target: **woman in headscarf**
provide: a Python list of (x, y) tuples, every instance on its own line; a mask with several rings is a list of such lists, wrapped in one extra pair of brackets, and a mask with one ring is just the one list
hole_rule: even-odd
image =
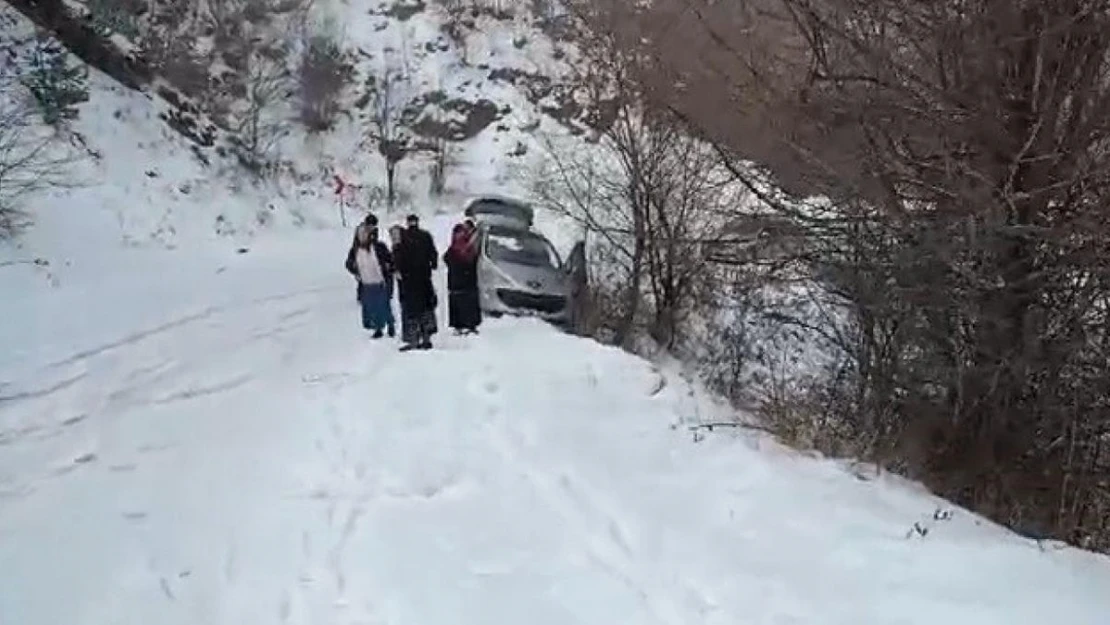
[[(398, 256), (398, 246), (400, 245), (403, 228), (398, 224), (394, 224), (388, 228), (390, 250), (393, 256), (395, 268)], [(397, 291), (397, 283), (401, 277), (398, 271), (394, 272), (395, 279), (390, 281), (388, 285), (389, 289), (389, 297), (391, 304), (395, 292)], [(402, 319), (402, 327), (403, 325), (403, 317)]]
[(378, 239), (378, 229), (362, 223), (357, 230), (355, 240), (349, 251), (346, 262), (346, 268), (358, 281), (359, 296), (363, 328), (373, 332), (372, 337), (376, 339), (383, 337), (383, 329), (387, 329), (390, 337), (395, 336), (395, 325), (390, 300), (390, 285), (393, 279), (394, 263), (392, 254), (387, 246)]
[[(365, 227), (373, 228), (376, 229), (378, 225), (378, 219), (376, 215), (371, 212), (367, 214), (361, 222), (355, 227), (354, 234), (352, 238), (352, 249), (356, 246), (358, 242), (359, 231)], [(360, 290), (357, 280), (356, 281), (356, 301), (361, 301)]]
[(477, 333), (481, 320), (479, 299), (477, 269), (478, 253), (475, 231), (461, 223), (454, 226), (450, 245), (443, 256), (448, 272), (448, 313), (449, 325), (459, 334)]

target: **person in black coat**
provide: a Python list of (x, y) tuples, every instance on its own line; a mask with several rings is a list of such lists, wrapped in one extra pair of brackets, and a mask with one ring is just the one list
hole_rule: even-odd
[(432, 273), (438, 266), (438, 255), (432, 236), (420, 228), (418, 218), (414, 215), (408, 215), (394, 258), (398, 279), (402, 319), (402, 352), (414, 349), (428, 349), (432, 347), (431, 338), (437, 331), (436, 311), (437, 299), (432, 279)]
[(466, 224), (460, 223), (453, 227), (451, 244), (443, 256), (448, 272), (448, 324), (460, 334), (477, 333), (481, 320), (478, 286), (478, 252), (475, 232)]

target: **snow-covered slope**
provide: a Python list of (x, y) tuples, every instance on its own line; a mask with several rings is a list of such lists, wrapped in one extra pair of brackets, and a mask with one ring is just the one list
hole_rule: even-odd
[[(449, 143), (445, 191), (439, 197), (428, 194), (432, 156), (416, 148), (398, 165), (398, 203), (390, 220), (411, 211), (423, 214), (459, 213), (468, 197), (481, 193), (527, 196), (534, 160), (542, 157), (536, 134), (567, 135), (575, 120), (559, 115), (561, 94), (550, 86), (566, 68), (531, 12), (522, 7), (499, 17), (486, 11), (465, 17), (461, 44), (444, 35), (446, 13), (437, 3), (326, 0), (313, 4), (315, 22), (339, 25), (330, 31), (354, 57), (354, 71), (336, 128), (314, 135), (295, 122), (295, 97), (272, 114), (290, 120), (276, 156), (281, 164), (276, 174), (265, 180), (252, 180), (229, 154), (193, 143), (162, 118), (175, 110), (157, 84), (142, 93), (123, 87), (95, 68), (89, 73), (89, 97), (69, 129), (72, 187), (28, 198), (25, 208), (35, 224), (20, 241), (28, 256), (40, 257), (81, 246), (116, 245), (171, 247), (198, 240), (222, 240), (235, 247), (263, 232), (332, 228), (361, 216), (368, 206), (384, 214), (385, 167), (372, 136), (374, 110), (366, 105), (367, 82), (395, 72), (403, 78), (393, 97), (417, 119), (445, 123), (462, 118), (473, 108), (490, 107), (490, 116), (469, 130), (473, 136)], [(29, 37), (33, 30), (29, 22), (5, 5), (0, 28), (17, 30), (20, 37)], [(334, 190), (334, 174), (357, 189), (347, 195), (346, 215), (342, 217)], [(570, 246), (555, 228), (552, 234), (560, 248)], [(0, 263), (12, 259), (8, 250), (0, 250)], [(540, 222), (559, 226), (550, 216), (542, 215)], [(429, 138), (413, 134), (416, 144)]]
[[(371, 342), (358, 327), (352, 285), (341, 268), (348, 232), (318, 231), (260, 237), (244, 255), (216, 241), (173, 251), (122, 247), (52, 270), (52, 285), (33, 264), (6, 267), (0, 277), (0, 583), (0, 623), (26, 625), (241, 625), (245, 623), (482, 625), (819, 623), (823, 625), (972, 623), (1102, 625), (1110, 622), (1110, 562), (1093, 554), (1026, 541), (900, 482), (858, 478), (838, 464), (798, 456), (756, 436), (714, 432), (694, 442), (688, 425), (715, 417), (712, 405), (695, 402), (681, 383), (632, 356), (524, 320), (488, 322), (481, 337), (441, 337), (433, 352), (400, 354), (390, 342)], [(451, 220), (442, 217), (431, 224), (441, 243)]]
[[(449, 18), (439, 2), (360, 2), (352, 0), (327, 0), (316, 5), (315, 13), (320, 21), (342, 24), (337, 34), (347, 47), (358, 51), (352, 103), (337, 129), (316, 139), (299, 134), (286, 142), (301, 169), (308, 170), (323, 162), (358, 184), (380, 184), (384, 165), (366, 138), (366, 128), (375, 111), (357, 106), (358, 84), (395, 72), (404, 78), (393, 97), (409, 101), (429, 100), (418, 117), (438, 122), (461, 121), (467, 109), (482, 103), (492, 107), (492, 122), (477, 129), (474, 137), (452, 143), (447, 185), (451, 195), (491, 192), (527, 193), (527, 175), (532, 159), (540, 156), (534, 134), (567, 132), (549, 112), (559, 108), (558, 93), (549, 88), (565, 73), (566, 60), (556, 50), (525, 3), (503, 3), (512, 11), (499, 17), (489, 10), (467, 13), (459, 29), (462, 41), (455, 41), (444, 32)], [(426, 189), (430, 157), (414, 154), (399, 165), (405, 188), (420, 199)]]

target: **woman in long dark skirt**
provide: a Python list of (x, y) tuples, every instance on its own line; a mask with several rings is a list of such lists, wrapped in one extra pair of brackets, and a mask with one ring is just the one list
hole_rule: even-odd
[[(402, 227), (399, 225), (393, 225), (388, 229), (389, 243), (389, 249), (396, 265), (398, 248), (401, 242)], [(388, 288), (388, 292), (392, 314), (392, 303), (394, 296), (398, 289), (399, 272), (395, 271), (393, 278), (389, 281)], [(404, 325), (404, 319), (401, 315), (402, 333)]]
[(437, 333), (436, 313), (437, 299), (432, 277), (433, 271), (437, 268), (439, 259), (432, 236), (420, 228), (418, 219), (414, 214), (407, 217), (407, 227), (403, 230), (394, 255), (397, 273), (402, 319), (402, 351), (432, 348), (431, 337)]
[(458, 224), (453, 228), (451, 244), (443, 256), (448, 272), (448, 311), (449, 325), (460, 334), (477, 333), (481, 320), (477, 273), (478, 250), (473, 231), (463, 224)]

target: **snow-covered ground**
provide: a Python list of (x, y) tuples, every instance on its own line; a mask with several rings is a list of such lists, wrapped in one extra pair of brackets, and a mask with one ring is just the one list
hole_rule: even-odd
[[(400, 354), (394, 341), (371, 341), (359, 327), (353, 283), (342, 267), (351, 233), (341, 228), (328, 176), (311, 168), (323, 161), (358, 184), (381, 184), (378, 167), (351, 127), (312, 144), (286, 146), (302, 175), (254, 187), (220, 161), (205, 167), (158, 117), (164, 103), (120, 88), (94, 71), (91, 98), (74, 124), (87, 149), (70, 188), (30, 199), (34, 227), (0, 251), (0, 625), (330, 625), (665, 625), (706, 624), (935, 625), (1110, 624), (1110, 563), (1105, 557), (1022, 539), (899, 480), (858, 475), (843, 464), (793, 453), (751, 430), (690, 431), (699, 422), (729, 421), (727, 412), (674, 376), (632, 356), (527, 320), (486, 321), (481, 336), (462, 339), (440, 333), (435, 351)], [(517, 66), (546, 72), (551, 50), (526, 22), (483, 19), (469, 41), (470, 68), (461, 68), (453, 51), (418, 53), (439, 31), (433, 9), (400, 22), (369, 14), (361, 2), (330, 2), (351, 43), (379, 56), (387, 47), (408, 49), (419, 87), (441, 86), (451, 95), (490, 97), (511, 107), (506, 130), (485, 132), (461, 147), (448, 198), (405, 206), (424, 213), (441, 246), (467, 192), (525, 192), (504, 152), (526, 136), (536, 111), (510, 88), (479, 80), (492, 69)], [(575, 236), (543, 214), (538, 221), (564, 250)], [(407, 188), (422, 189), (418, 166), (401, 167)]]
[[(694, 401), (682, 383), (634, 357), (526, 320), (487, 321), (481, 337), (440, 337), (433, 352), (401, 354), (392, 341), (372, 342), (358, 327), (353, 285), (341, 266), (350, 233), (324, 230), (259, 237), (242, 255), (224, 243), (196, 243), (187, 249), (107, 248), (75, 255), (57, 266), (11, 265), (0, 269), (0, 603), (0, 623), (24, 625), (236, 625), (261, 623), (435, 625), (786, 624), (1110, 624), (1110, 562), (1094, 554), (1027, 541), (895, 480), (858, 478), (838, 463), (805, 458), (752, 434), (711, 433), (695, 443), (687, 426), (719, 409)], [(451, 217), (430, 223), (442, 245)]]

